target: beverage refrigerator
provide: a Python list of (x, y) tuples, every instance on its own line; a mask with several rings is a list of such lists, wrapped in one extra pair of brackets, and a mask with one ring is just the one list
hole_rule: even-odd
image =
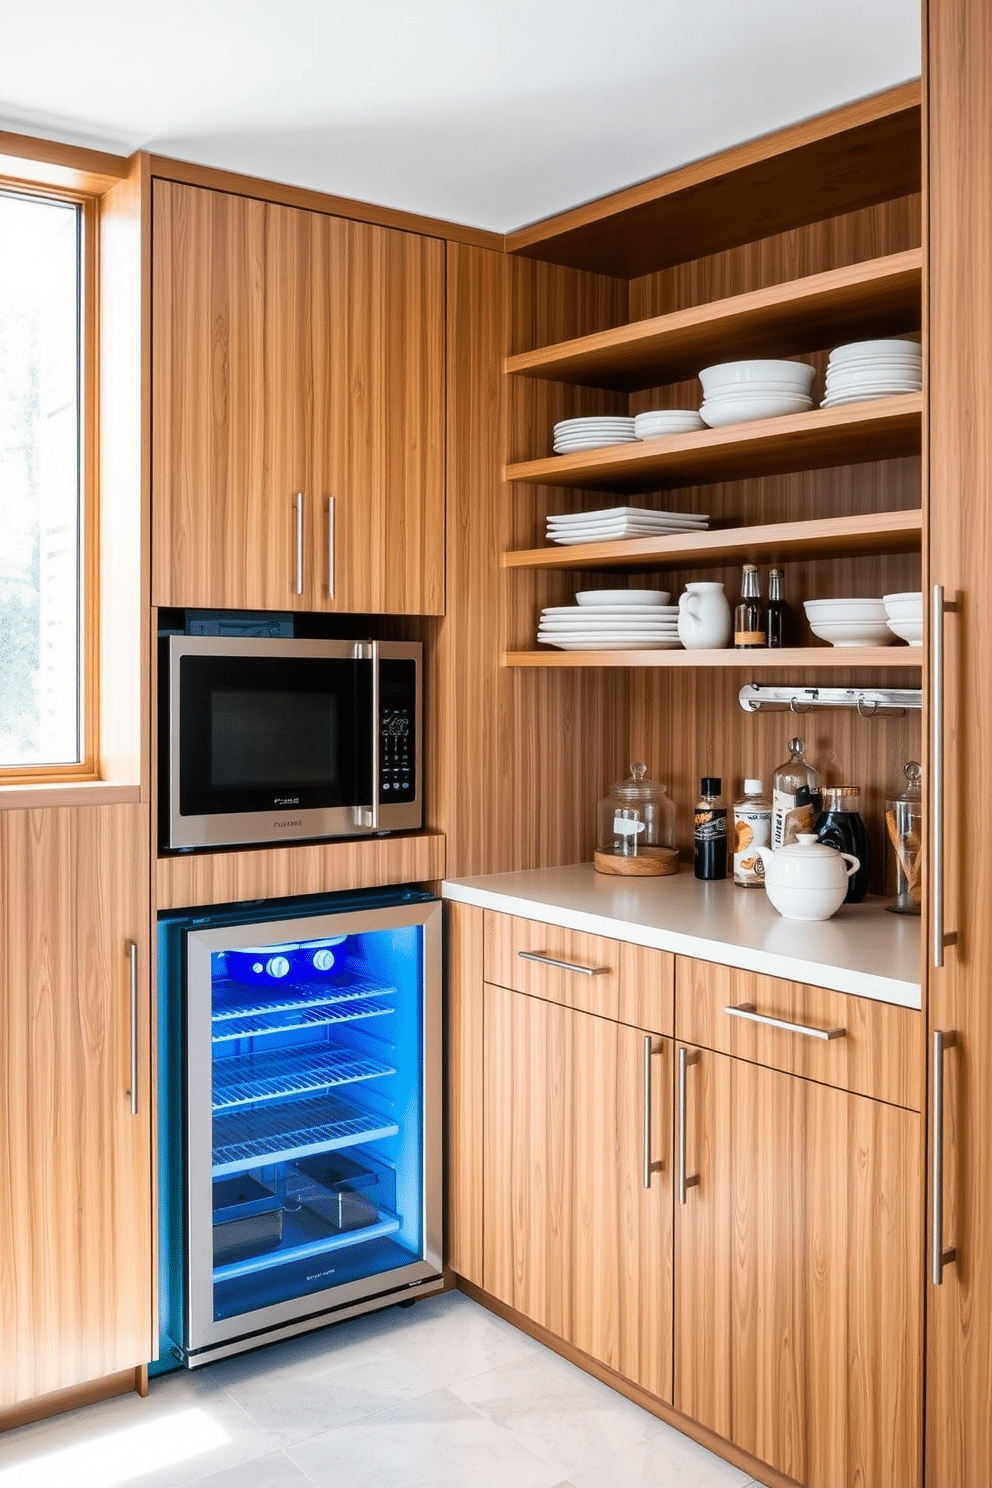
[(441, 1286), (441, 902), (416, 889), (395, 889), (164, 914), (159, 920), (160, 1369), (202, 1363), (376, 1307), (412, 1299)]

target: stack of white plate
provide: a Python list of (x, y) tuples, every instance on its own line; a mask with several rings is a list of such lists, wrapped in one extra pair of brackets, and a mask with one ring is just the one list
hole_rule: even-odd
[(885, 605), (882, 599), (865, 598), (805, 600), (804, 607), (810, 627), (815, 635), (837, 647), (880, 646), (891, 644), (894, 636), (887, 626)]
[(577, 605), (545, 608), (542, 612), (537, 638), (538, 642), (566, 650), (660, 649), (674, 649), (680, 646), (677, 629), (678, 607), (668, 604), (669, 594), (660, 590), (615, 590), (585, 591), (576, 595)]
[(691, 410), (657, 410), (642, 413), (634, 417), (634, 432), (637, 439), (646, 440), (700, 430), (707, 427), (697, 411)]
[(554, 452), (564, 454), (609, 446), (636, 442), (633, 417), (624, 416), (601, 416), (597, 417), (577, 417), (558, 422), (554, 427)]
[(573, 544), (621, 539), (641, 536), (666, 535), (704, 530), (709, 526), (709, 515), (659, 511), (623, 506), (588, 512), (567, 513), (547, 516), (547, 540), (561, 544)]
[(706, 424), (713, 427), (809, 411), (814, 406), (810, 393), (815, 373), (815, 366), (790, 360), (758, 359), (719, 364), (703, 369), (699, 375), (705, 398), (698, 412)]
[(821, 406), (827, 408), (908, 392), (920, 391), (922, 387), (922, 356), (920, 343), (902, 339), (884, 339), (851, 343), (835, 348), (831, 353), (826, 374), (826, 394)]
[(922, 592), (904, 592), (883, 596), (888, 628), (898, 637), (913, 646), (921, 646), (923, 626), (922, 607)]

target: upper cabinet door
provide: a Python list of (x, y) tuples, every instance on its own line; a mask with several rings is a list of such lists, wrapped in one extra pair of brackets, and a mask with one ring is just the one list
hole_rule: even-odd
[(245, 608), (439, 613), (443, 608), (444, 246), (441, 241), (176, 183), (155, 181), (153, 235), (153, 600), (159, 604)]

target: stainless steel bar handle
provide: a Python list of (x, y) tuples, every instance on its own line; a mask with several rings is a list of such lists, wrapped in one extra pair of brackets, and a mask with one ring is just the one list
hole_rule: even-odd
[(378, 830), (380, 825), (380, 755), (381, 751), (380, 670), (379, 641), (374, 640), (370, 643), (372, 674), (371, 701), (372, 715), (372, 770), (371, 789), (372, 799), (370, 825), (372, 830)]
[(541, 952), (521, 951), (517, 953), (519, 958), (528, 960), (566, 971), (586, 976), (595, 976), (608, 974), (612, 968), (605, 966), (587, 966), (577, 963), (573, 963), (551, 957)]
[(336, 498), (332, 496), (328, 498), (327, 529), (327, 550), (328, 572), (327, 592), (329, 598), (333, 598), (335, 593), (335, 578), (336, 542), (335, 522), (336, 514)]
[(650, 1066), (651, 1056), (651, 1036), (645, 1035), (643, 1041), (643, 1126), (642, 1149), (642, 1187), (646, 1190), (650, 1189), (651, 1183), (651, 1070)]
[(295, 581), (294, 590), (297, 595), (303, 595), (304, 541), (303, 508), (304, 497), (302, 492), (297, 492), (294, 499), (295, 521)]
[(758, 1013), (754, 1004), (749, 1003), (735, 1006), (728, 1006), (723, 1010), (727, 1015), (817, 1040), (830, 1041), (845, 1037), (847, 1032), (846, 1027), (837, 1027), (825, 1030), (776, 1018)]
[(138, 1092), (137, 1088), (138, 1072), (138, 980), (137, 967), (138, 947), (134, 941), (128, 941), (127, 948), (129, 963), (130, 1026), (130, 1107), (132, 1116), (138, 1115)]
[(944, 1266), (956, 1259), (956, 1247), (944, 1248), (943, 1237), (943, 1121), (944, 1107), (943, 1058), (945, 1050), (956, 1046), (956, 1032), (935, 1030), (932, 1037), (932, 1192), (931, 1279), (934, 1286), (942, 1285)]
[(699, 1184), (699, 1174), (687, 1175), (687, 1117), (686, 1113), (687, 1091), (687, 1068), (698, 1061), (700, 1055), (695, 1051), (690, 1051), (683, 1046), (678, 1050), (678, 1131), (677, 1154), (677, 1188), (679, 1205), (687, 1205), (688, 1189)]
[(930, 783), (930, 895), (933, 966), (938, 969), (944, 966), (944, 825), (943, 802), (944, 752), (943, 727), (944, 701), (944, 618), (945, 598), (943, 585), (934, 585), (932, 595), (930, 691), (931, 732)]

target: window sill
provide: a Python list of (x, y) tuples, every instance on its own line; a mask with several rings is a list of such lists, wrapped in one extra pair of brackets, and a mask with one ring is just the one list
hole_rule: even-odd
[(99, 781), (56, 781), (0, 784), (0, 810), (27, 809), (63, 806), (93, 806), (107, 804), (138, 803), (141, 799), (140, 787), (135, 784), (121, 784)]

